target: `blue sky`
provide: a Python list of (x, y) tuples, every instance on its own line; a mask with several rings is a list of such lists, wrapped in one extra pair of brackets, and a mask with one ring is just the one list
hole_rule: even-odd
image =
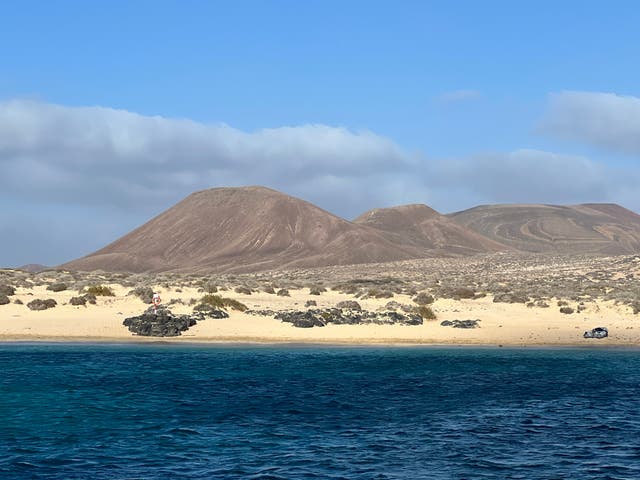
[(611, 200), (640, 212), (640, 197), (635, 190), (640, 173), (640, 86), (638, 82), (640, 50), (640, 6), (635, 2), (525, 2), (223, 1), (49, 2), (24, 1), (3, 3), (0, 14), (0, 161), (6, 174), (0, 185), (1, 266), (35, 262), (54, 264), (91, 252), (174, 204), (192, 191), (215, 186), (262, 184), (301, 197), (348, 219), (370, 208), (413, 202), (426, 203), (444, 213), (484, 203), (521, 202), (564, 203)]

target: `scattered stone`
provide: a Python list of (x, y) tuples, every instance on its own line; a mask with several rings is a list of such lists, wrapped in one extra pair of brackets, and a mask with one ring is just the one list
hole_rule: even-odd
[(440, 323), (441, 326), (450, 326), (454, 328), (459, 328), (468, 329), (479, 328), (478, 322), (481, 321), (477, 319), (475, 320), (446, 320)]
[(306, 309), (307, 308), (311, 306), (317, 306), (317, 302), (314, 300), (307, 300), (304, 305)]
[(277, 291), (276, 295), (278, 296), (289, 297), (290, 295), (289, 291), (286, 289), (281, 289)]
[(572, 307), (564, 306), (559, 309), (560, 313), (567, 314), (572, 314), (574, 313), (574, 309)]

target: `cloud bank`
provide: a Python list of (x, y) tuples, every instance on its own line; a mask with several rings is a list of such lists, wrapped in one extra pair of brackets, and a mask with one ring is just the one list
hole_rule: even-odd
[(640, 98), (631, 96), (624, 96), (608, 93), (567, 91), (550, 95), (549, 107), (541, 126), (541, 131), (561, 139), (580, 142), (600, 148), (626, 154), (640, 155)]
[(576, 203), (592, 201), (616, 201), (639, 211), (640, 202), (634, 192), (640, 177), (637, 170), (618, 171), (588, 158), (535, 150), (489, 153), (451, 159), (435, 159), (406, 150), (389, 139), (371, 132), (321, 125), (306, 125), (245, 132), (224, 124), (204, 124), (190, 120), (145, 116), (122, 110), (99, 107), (70, 107), (34, 101), (11, 100), (0, 104), (0, 199), (1, 265), (32, 263), (56, 264), (93, 251), (164, 210), (193, 191), (218, 186), (263, 185), (303, 198), (346, 218), (352, 218), (369, 209), (408, 203), (425, 203), (445, 213), (484, 203), (517, 202), (540, 203)]

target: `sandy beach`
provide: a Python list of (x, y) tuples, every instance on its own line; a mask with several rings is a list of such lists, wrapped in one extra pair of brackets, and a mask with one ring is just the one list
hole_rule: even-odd
[[(0, 341), (156, 342), (160, 341), (187, 342), (329, 343), (334, 344), (422, 344), (445, 345), (503, 345), (519, 346), (530, 345), (625, 346), (640, 345), (640, 328), (637, 315), (630, 306), (611, 299), (593, 298), (582, 302), (573, 314), (560, 313), (558, 305), (560, 298), (549, 298), (545, 308), (519, 303), (494, 302), (494, 295), (486, 294), (477, 298), (463, 299), (436, 297), (430, 307), (437, 316), (436, 320), (424, 320), (422, 325), (328, 325), (323, 327), (299, 328), (266, 315), (257, 315), (228, 309), (229, 318), (202, 320), (178, 337), (144, 337), (133, 334), (122, 324), (125, 318), (141, 314), (149, 305), (130, 293), (132, 288), (115, 282), (103, 282), (112, 289), (115, 296), (98, 296), (95, 305), (74, 306), (69, 303), (72, 297), (78, 295), (78, 291), (72, 288), (57, 293), (46, 288), (60, 276), (56, 274), (39, 274), (39, 285), (17, 286), (9, 304), (0, 305)], [(357, 298), (356, 294), (327, 289), (313, 296), (309, 287), (289, 288), (289, 296), (281, 296), (254, 289), (249, 294), (237, 292), (230, 288), (217, 293), (238, 301), (255, 311), (267, 310), (276, 311), (306, 310), (305, 303), (311, 300), (317, 302), (315, 308), (330, 308), (345, 300), (356, 300), (363, 310), (377, 312), (386, 310), (390, 301), (403, 305), (415, 305), (412, 294), (395, 293), (389, 298)], [(191, 314), (195, 301), (204, 295), (201, 287), (167, 284), (155, 288), (174, 314)], [(56, 300), (56, 307), (40, 311), (30, 310), (26, 305), (35, 298)], [(444, 320), (479, 320), (477, 329), (463, 329), (440, 325)], [(610, 335), (605, 339), (583, 339), (583, 332), (599, 326), (607, 327)], [(539, 271), (531, 268), (529, 274), (540, 275)]]

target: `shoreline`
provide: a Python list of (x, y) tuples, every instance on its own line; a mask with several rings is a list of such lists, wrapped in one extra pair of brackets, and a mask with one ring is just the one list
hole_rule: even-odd
[[(4, 277), (1, 282), (11, 293), (0, 307), (0, 343), (26, 343), (220, 345), (295, 345), (411, 347), (564, 348), (640, 348), (640, 301), (637, 297), (637, 283), (640, 278), (640, 260), (639, 256), (595, 259), (568, 259), (563, 263), (553, 259), (489, 259), (470, 259), (453, 262), (428, 261), (379, 266), (373, 265), (337, 267), (333, 269), (223, 277), (164, 274), (158, 276), (125, 274), (60, 272), (27, 273), (14, 271), (0, 271)], [(135, 335), (122, 322), (127, 318), (138, 316), (150, 306), (137, 292), (141, 289), (159, 293), (164, 304), (176, 315), (193, 315), (194, 307), (207, 295), (216, 293), (218, 299), (231, 302), (225, 308), (229, 318), (208, 318), (199, 320), (179, 337), (147, 337)], [(374, 314), (416, 312), (419, 304), (432, 313), (423, 317), (422, 324), (404, 324), (389, 319), (336, 323), (304, 328), (273, 318), (277, 312), (297, 312), (304, 315), (308, 309), (327, 312), (338, 307)], [(92, 303), (78, 304), (75, 300), (90, 287), (104, 288), (109, 294), (97, 293)], [(610, 336), (604, 339), (583, 339), (583, 333), (597, 327), (607, 327)], [(53, 308), (33, 311), (28, 305), (34, 300), (53, 302)], [(454, 328), (451, 323), (457, 320), (477, 320), (474, 328)]]
[(120, 337), (72, 336), (35, 336), (0, 336), (0, 345), (25, 344), (114, 345), (125, 345), (212, 346), (280, 346), (301, 347), (324, 346), (347, 347), (414, 347), (447, 348), (455, 347), (468, 348), (560, 348), (567, 349), (571, 348), (596, 350), (597, 349), (640, 349), (640, 344), (630, 341), (624, 342), (608, 341), (604, 339), (590, 339), (583, 342), (563, 343), (553, 343), (537, 342), (533, 343), (483, 342), (474, 341), (460, 342), (421, 342), (411, 338), (401, 339), (371, 338), (364, 338), (356, 340), (346, 340), (319, 338), (305, 340), (289, 338), (279, 339), (260, 337), (240, 337), (226, 338), (222, 337), (181, 339), (180, 337), (146, 337), (142, 336)]

